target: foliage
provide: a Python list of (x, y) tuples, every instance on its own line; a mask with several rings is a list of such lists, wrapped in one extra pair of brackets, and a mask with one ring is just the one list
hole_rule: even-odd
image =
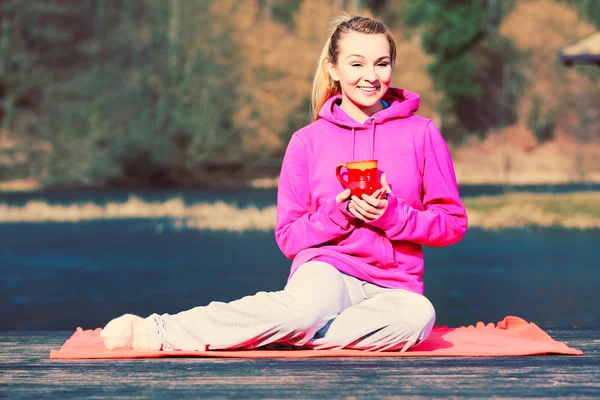
[(581, 17), (589, 22), (597, 28), (595, 29), (600, 29), (600, 3), (596, 0), (557, 0), (573, 6), (577, 8)]
[[(329, 18), (344, 11), (354, 14), (373, 15), (391, 27), (398, 44), (398, 67), (394, 73), (394, 84), (422, 94), (420, 114), (440, 122), (445, 137), (456, 144), (518, 125), (534, 135), (538, 143), (552, 141), (566, 135), (582, 143), (598, 140), (598, 71), (587, 68), (564, 68), (555, 56), (559, 48), (589, 34), (594, 27), (581, 21), (586, 18), (598, 27), (599, 2), (592, 0), (115, 0), (5, 0), (0, 3), (0, 179), (33, 177), (47, 185), (202, 185), (228, 174), (233, 181), (245, 179), (246, 160), (272, 166), (280, 159), (290, 135), (308, 122), (308, 99), (315, 64), (327, 36)], [(19, 142), (19, 151), (29, 156), (21, 169), (5, 163), (2, 151)]]
[(468, 52), (483, 36), (485, 32), (485, 11), (480, 1), (459, 1), (455, 2), (445, 1), (415, 1), (410, 2), (405, 12), (405, 19), (411, 25), (424, 25), (422, 37), (424, 49), (429, 52), (435, 54), (436, 58), (430, 66), (430, 71), (436, 84), (445, 91), (448, 98), (459, 97), (473, 97), (480, 94), (481, 88), (474, 80), (476, 72), (472, 57)]
[(307, 95), (303, 100), (298, 106), (289, 113), (287, 121), (286, 127), (281, 133), (281, 139), (282, 143), (287, 143), (290, 139), (293, 133), (309, 123), (310, 123), (311, 114), (310, 111), (310, 99)]
[(527, 120), (527, 126), (533, 133), (539, 143), (548, 141), (554, 138), (554, 131), (555, 125), (553, 116), (554, 112), (548, 111), (542, 116), (542, 97), (538, 95), (533, 95), (532, 107)]
[[(180, 173), (188, 174), (222, 157), (233, 157), (233, 131), (230, 116), (235, 105), (228, 96), (234, 97), (235, 74), (229, 60), (235, 49), (228, 41), (226, 29), (214, 33), (210, 15), (205, 12), (209, 1), (186, 2), (181, 0), (105, 1), (79, 3), (65, 0), (58, 4), (10, 2), (16, 14), (11, 22), (18, 23), (19, 33), (17, 38), (27, 43), (15, 50), (17, 60), (37, 59), (36, 67), (50, 71), (50, 75), (42, 80), (32, 79), (30, 85), (41, 91), (38, 133), (52, 144), (54, 150), (46, 169), (45, 181), (49, 184), (96, 184), (116, 180), (136, 180), (157, 185), (166, 184), (182, 178), (169, 175)], [(15, 77), (31, 74), (28, 62), (15, 66)], [(42, 17), (44, 24), (31, 23)], [(203, 40), (211, 36), (210, 46)], [(5, 86), (13, 81), (3, 78)]]
[(268, 10), (267, 12), (272, 19), (292, 29), (294, 28), (294, 15), (297, 11), (300, 5), (301, 1), (299, 0), (260, 0), (262, 7)]
[(404, 18), (410, 26), (420, 28), (424, 49), (436, 57), (429, 66), (429, 71), (437, 87), (444, 92), (445, 97), (441, 105), (447, 136), (450, 140), (457, 141), (466, 134), (473, 132), (483, 136), (491, 127), (501, 127), (514, 123), (517, 117), (516, 106), (524, 86), (524, 77), (520, 72), (520, 53), (507, 39), (502, 37), (496, 32), (502, 15), (509, 10), (510, 2), (501, 3), (491, 0), (430, 1), (410, 0), (404, 12)]

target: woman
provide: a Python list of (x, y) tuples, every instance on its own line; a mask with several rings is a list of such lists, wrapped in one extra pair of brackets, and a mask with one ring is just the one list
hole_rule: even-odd
[[(261, 292), (229, 303), (215, 302), (174, 315), (152, 315), (145, 319), (128, 314), (111, 321), (101, 333), (107, 347), (161, 350), (189, 350), (248, 349), (275, 343), (318, 349), (338, 349), (345, 348), (376, 351), (406, 350), (427, 338), (435, 322), (435, 309), (423, 295), (423, 258), (421, 245), (440, 246), (452, 244), (462, 239), (467, 227), (467, 215), (460, 200), (450, 154), (442, 136), (431, 121), (413, 114), (418, 109), (419, 95), (390, 87), (396, 52), (394, 40), (384, 24), (369, 18), (341, 18), (325, 46), (319, 61), (313, 87), (313, 122), (292, 135), (283, 161), (278, 192), (276, 240), (283, 253), (293, 260), (289, 280), (283, 291)], [(358, 198), (342, 188), (335, 175), (336, 166), (347, 161), (378, 159), (382, 188), (371, 194)]]

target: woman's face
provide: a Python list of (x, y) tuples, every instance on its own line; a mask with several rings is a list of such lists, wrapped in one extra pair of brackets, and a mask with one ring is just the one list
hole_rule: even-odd
[(363, 121), (382, 108), (380, 101), (390, 87), (392, 74), (392, 68), (390, 54), (390, 47), (386, 36), (382, 34), (365, 34), (352, 32), (343, 36), (340, 41), (340, 52), (336, 65), (329, 64), (329, 73), (333, 79), (340, 82), (342, 94), (342, 108), (352, 117)]

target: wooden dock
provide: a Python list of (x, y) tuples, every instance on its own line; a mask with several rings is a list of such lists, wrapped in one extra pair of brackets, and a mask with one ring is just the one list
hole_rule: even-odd
[(600, 398), (600, 329), (562, 329), (547, 331), (552, 337), (584, 351), (584, 356), (548, 356), (477, 358), (374, 358), (350, 359), (346, 358), (292, 359), (217, 359), (195, 358), (183, 359), (97, 360), (71, 361), (49, 359), (50, 350), (59, 348), (73, 332), (0, 332), (0, 399), (7, 398), (65, 399), (104, 398), (211, 399), (215, 398), (256, 399), (312, 399), (419, 398), (484, 398), (499, 397), (520, 398), (525, 397)]

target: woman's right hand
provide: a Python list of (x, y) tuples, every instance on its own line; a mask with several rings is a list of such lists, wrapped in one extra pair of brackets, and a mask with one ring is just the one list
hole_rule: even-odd
[(345, 190), (337, 195), (336, 198), (335, 197), (337, 203), (341, 203), (349, 199), (351, 194), (351, 190), (349, 189), (345, 189)]

